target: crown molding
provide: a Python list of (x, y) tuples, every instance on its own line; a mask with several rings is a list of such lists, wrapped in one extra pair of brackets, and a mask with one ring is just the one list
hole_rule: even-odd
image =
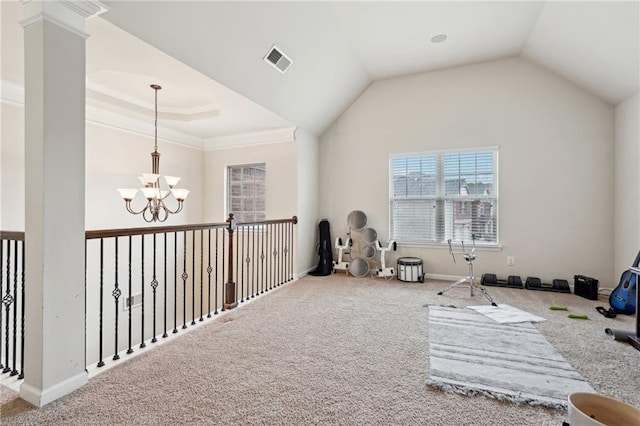
[(86, 20), (99, 15), (107, 11), (108, 7), (100, 1), (96, 0), (22, 0), (23, 8), (23, 20), (19, 23), (25, 28), (37, 22), (44, 21), (51, 22), (83, 38), (88, 38), (86, 31)]
[(220, 137), (208, 138), (204, 140), (204, 150), (207, 151), (238, 148), (268, 144), (292, 142), (295, 141), (295, 127), (290, 128), (285, 128), (263, 131), (241, 134)]
[[(185, 147), (207, 151), (238, 148), (277, 143), (283, 143), (295, 141), (295, 127), (270, 130), (203, 139), (194, 135), (162, 127), (159, 127), (159, 140), (169, 143)], [(155, 129), (152, 122), (132, 118), (120, 112), (116, 112), (87, 103), (86, 110), (86, 118), (87, 122), (109, 128), (153, 138)], [(2, 79), (0, 86), (0, 103), (11, 106), (24, 107), (24, 87), (20, 84)]]

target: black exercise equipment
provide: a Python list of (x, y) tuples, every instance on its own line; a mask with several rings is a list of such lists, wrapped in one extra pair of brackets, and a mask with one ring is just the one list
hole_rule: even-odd
[(566, 293), (571, 293), (571, 291), (567, 280), (561, 279), (553, 279), (552, 284), (542, 283), (540, 279), (536, 277), (527, 277), (525, 284), (525, 289), (544, 291), (548, 291)]
[(516, 276), (510, 275), (507, 280), (501, 280), (497, 278), (496, 274), (487, 273), (482, 275), (481, 281), (481, 285), (514, 288), (522, 289), (523, 285), (520, 276)]

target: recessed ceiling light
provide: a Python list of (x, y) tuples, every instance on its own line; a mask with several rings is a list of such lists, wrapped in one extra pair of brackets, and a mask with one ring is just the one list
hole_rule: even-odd
[(434, 43), (440, 43), (444, 42), (447, 38), (447, 35), (445, 34), (438, 34), (431, 37), (431, 42)]

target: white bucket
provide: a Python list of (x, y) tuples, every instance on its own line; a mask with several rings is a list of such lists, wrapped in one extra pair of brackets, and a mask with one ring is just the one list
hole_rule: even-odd
[(568, 424), (571, 426), (640, 426), (640, 410), (637, 408), (617, 400), (593, 393), (576, 392), (569, 395), (568, 400)]

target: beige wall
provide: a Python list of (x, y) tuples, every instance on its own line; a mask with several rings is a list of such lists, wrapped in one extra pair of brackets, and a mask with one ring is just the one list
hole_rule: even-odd
[(637, 94), (619, 105), (615, 109), (615, 194), (615, 252), (614, 283), (618, 280), (623, 271), (632, 264), (640, 248), (640, 136), (638, 120), (640, 116), (639, 95)]
[[(140, 216), (135, 216), (127, 212), (117, 188), (137, 188), (141, 186), (137, 178), (142, 172), (151, 173), (151, 153), (154, 147), (153, 137), (131, 132), (123, 131), (111, 127), (87, 123), (87, 140), (86, 163), (87, 170), (86, 195), (86, 226), (88, 230), (95, 229), (148, 226)], [(158, 151), (160, 152), (160, 174), (181, 177), (177, 187), (190, 189), (183, 212), (169, 218), (166, 222), (157, 225), (171, 225), (201, 223), (203, 219), (203, 205), (204, 199), (203, 182), (204, 154), (201, 150), (177, 145), (161, 139), (162, 129), (159, 129)], [(139, 193), (133, 203), (133, 208), (139, 210), (145, 201)], [(170, 199), (168, 206), (172, 208), (176, 205)]]
[(24, 170), (25, 155), (24, 144), (24, 107), (0, 103), (0, 117), (2, 122), (0, 132), (0, 229), (5, 230), (20, 231), (24, 230), (25, 181)]
[[(128, 227), (141, 227), (147, 225), (140, 216), (133, 216), (126, 211), (117, 189), (121, 187), (139, 187), (138, 175), (143, 172), (151, 172), (151, 159), (150, 154), (153, 150), (153, 137), (87, 122), (86, 131), (86, 230)], [(24, 107), (1, 104), (1, 110), (3, 123), (1, 136), (2, 160), (0, 174), (2, 178), (2, 226), (3, 230), (24, 230)], [(204, 155), (201, 150), (179, 146), (159, 139), (158, 144), (161, 155), (160, 168), (161, 174), (180, 176), (179, 187), (191, 189), (183, 213), (167, 220), (163, 225), (202, 223), (203, 201), (203, 177)], [(138, 208), (144, 201), (139, 194), (133, 205)]]
[(296, 140), (298, 151), (298, 214), (299, 220), (297, 228), (298, 234), (298, 272), (304, 272), (317, 266), (318, 258), (315, 249), (318, 237), (318, 192), (319, 188), (318, 163), (318, 143), (317, 138), (299, 129), (296, 132)]
[(229, 149), (210, 150), (205, 153), (204, 190), (205, 194), (204, 217), (205, 222), (225, 222), (228, 213), (225, 208), (226, 198), (226, 174), (228, 166), (259, 163), (266, 163), (266, 199), (267, 219), (273, 219), (290, 218), (297, 214), (297, 150), (295, 140), (283, 142)]
[[(548, 282), (555, 278), (573, 279), (574, 273), (593, 276), (609, 284), (613, 273), (613, 134), (614, 116), (612, 107), (565, 80), (522, 59), (504, 60), (376, 82), (342, 115), (320, 139), (320, 216), (330, 220), (334, 237), (347, 234), (347, 214), (354, 209), (364, 210), (368, 217), (368, 225), (376, 229), (379, 238), (384, 244), (389, 234), (388, 163), (390, 154), (414, 153), (442, 149), (499, 146), (499, 226), (501, 251), (479, 251), (475, 273), (492, 272), (505, 279), (507, 275), (537, 276)], [(445, 247), (430, 248), (399, 245), (399, 250), (391, 255), (391, 259), (402, 256), (415, 256), (423, 258), (425, 273), (462, 276), (467, 272), (464, 263), (454, 264)], [(506, 256), (515, 256), (516, 267), (506, 267)]]

